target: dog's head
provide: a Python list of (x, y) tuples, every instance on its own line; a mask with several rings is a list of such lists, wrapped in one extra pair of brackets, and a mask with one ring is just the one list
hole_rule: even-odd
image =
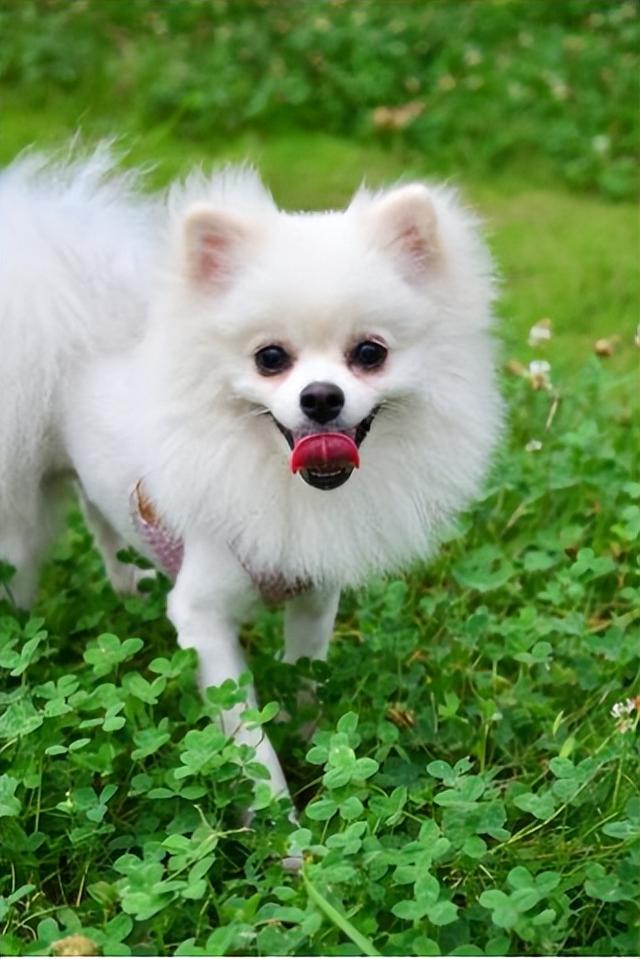
[[(191, 396), (199, 394), (205, 407), (209, 390), (212, 407), (232, 412), (250, 443), (277, 446), (283, 465), (319, 490), (331, 490), (344, 484), (358, 465), (367, 470), (367, 447), (383, 419), (424, 407), (425, 396), (435, 394), (451, 354), (442, 348), (468, 329), (487, 326), (490, 291), (488, 261), (466, 214), (460, 210), (450, 192), (411, 183), (376, 195), (360, 190), (346, 211), (315, 214), (282, 214), (255, 180), (239, 178), (231, 188), (185, 204), (180, 216), (178, 285), (182, 330), (187, 324)], [(388, 455), (401, 457), (402, 440)]]

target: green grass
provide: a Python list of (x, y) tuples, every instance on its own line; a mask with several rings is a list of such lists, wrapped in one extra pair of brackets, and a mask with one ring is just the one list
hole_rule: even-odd
[[(640, 696), (638, 553), (640, 494), (638, 479), (636, 215), (632, 207), (566, 193), (533, 170), (527, 179), (511, 171), (488, 179), (459, 180), (465, 195), (484, 215), (504, 283), (499, 307), (505, 358), (548, 359), (553, 389), (534, 391), (526, 377), (504, 374), (511, 412), (508, 434), (485, 492), (430, 567), (344, 597), (329, 663), (291, 667), (278, 663), (282, 614), (266, 611), (245, 637), (264, 703), (278, 699), (294, 717), (287, 723), (268, 722), (304, 813), (295, 841), (306, 851), (303, 876), (289, 877), (279, 866), (291, 827), (279, 806), (266, 801), (250, 831), (238, 827), (237, 803), (248, 797), (250, 756), (232, 744), (221, 745), (210, 722), (237, 691), (223, 688), (201, 704), (195, 689), (193, 656), (178, 650), (164, 614), (165, 583), (150, 584), (148, 594), (123, 602), (113, 595), (77, 512), (45, 568), (39, 600), (29, 619), (3, 605), (0, 635), (0, 953), (47, 955), (61, 937), (82, 932), (108, 953), (225, 955), (635, 954), (639, 948), (640, 815), (637, 705), (630, 707), (626, 732), (610, 711), (614, 703)], [(156, 162), (153, 182), (161, 184), (193, 163), (253, 158), (282, 204), (299, 209), (343, 204), (364, 175), (371, 183), (430, 174), (427, 158), (406, 151), (384, 152), (326, 136), (248, 136), (209, 146), (134, 125), (127, 132), (130, 162)], [(55, 143), (72, 130), (68, 112), (40, 114), (17, 101), (3, 111), (2, 161), (30, 141)], [(553, 319), (553, 339), (542, 349), (527, 346), (527, 329), (542, 316)], [(311, 675), (319, 682), (319, 705), (296, 709), (295, 687)], [(619, 337), (613, 358), (595, 358), (592, 343), (600, 337)], [(299, 727), (310, 718), (319, 723), (311, 751), (298, 738)], [(109, 132), (108, 122), (85, 123), (88, 136)], [(543, 443), (538, 452), (525, 451), (532, 438)]]
[(127, 126), (165, 127), (177, 140), (235, 136), (247, 128), (269, 133), (299, 129), (350, 137), (371, 145), (402, 144), (429, 156), (434, 169), (447, 172), (458, 167), (485, 173), (517, 162), (529, 176), (531, 167), (544, 168), (553, 180), (615, 199), (632, 199), (637, 188), (639, 22), (636, 2), (595, 2), (584, 0), (394, 0), (366, 0), (366, 4), (306, 0), (296, 3), (270, 3), (266, 0), (189, 0), (160, 4), (152, 0), (109, 0), (108, 4), (56, 0), (23, 0), (0, 8), (0, 88), (30, 105), (102, 123), (120, 111)]

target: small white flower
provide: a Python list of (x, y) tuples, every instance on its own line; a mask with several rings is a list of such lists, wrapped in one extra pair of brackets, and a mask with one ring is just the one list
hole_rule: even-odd
[(532, 439), (525, 445), (525, 451), (530, 452), (536, 452), (540, 451), (543, 447), (542, 442), (536, 439)]
[(551, 366), (546, 360), (534, 360), (529, 363), (528, 370), (528, 377), (533, 388), (537, 390), (542, 389), (551, 390), (551, 383), (550, 376)]
[(639, 349), (640, 347), (640, 324), (638, 324), (636, 331), (634, 340), (635, 344)]
[(537, 346), (544, 342), (548, 342), (551, 338), (552, 333), (551, 328), (551, 320), (547, 318), (540, 320), (530, 328), (528, 336), (528, 344), (531, 346)]
[(610, 147), (610, 138), (605, 134), (601, 134), (593, 137), (591, 141), (592, 148), (594, 152), (600, 155), (606, 154)]
[(525, 88), (520, 82), (516, 81), (512, 81), (507, 84), (507, 93), (510, 99), (515, 100), (521, 100), (525, 92)]
[(467, 66), (476, 66), (482, 62), (483, 58), (481, 51), (475, 47), (466, 47), (464, 54), (464, 61)]
[(615, 10), (612, 11), (610, 18), (612, 22), (617, 23), (627, 19), (633, 19), (636, 15), (636, 9), (634, 4), (630, 2), (626, 2), (621, 5)]
[(637, 718), (637, 714), (634, 718), (634, 713), (640, 713), (640, 696), (638, 697), (631, 697), (619, 702), (615, 703), (611, 709), (611, 714), (613, 718), (617, 720), (615, 727), (617, 732), (624, 733), (633, 729), (636, 724)]
[(534, 360), (529, 363), (529, 370), (531, 375), (541, 375), (548, 374), (551, 369), (550, 363), (545, 360)]
[(630, 715), (636, 707), (635, 700), (629, 697), (627, 700), (615, 703), (611, 709), (611, 715), (615, 718), (621, 718)]
[(440, 76), (437, 85), (438, 89), (444, 92), (448, 92), (454, 89), (457, 85), (456, 80), (451, 74), (447, 73)]
[(558, 75), (548, 70), (544, 75), (552, 95), (555, 99), (563, 101), (567, 99), (569, 95), (569, 88), (562, 78)]

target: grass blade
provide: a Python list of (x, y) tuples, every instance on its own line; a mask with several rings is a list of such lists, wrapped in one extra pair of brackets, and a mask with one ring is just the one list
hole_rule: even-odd
[(302, 877), (309, 896), (330, 921), (352, 940), (351, 941), (361, 949), (365, 956), (380, 956), (381, 954), (369, 939), (357, 930), (351, 922), (329, 902), (313, 884), (303, 870)]

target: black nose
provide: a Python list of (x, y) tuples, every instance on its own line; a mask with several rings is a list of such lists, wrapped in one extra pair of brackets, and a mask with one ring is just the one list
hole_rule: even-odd
[(326, 382), (314, 382), (305, 387), (300, 394), (300, 404), (303, 411), (310, 419), (321, 424), (325, 424), (338, 416), (344, 405), (345, 399), (343, 391), (334, 384)]

